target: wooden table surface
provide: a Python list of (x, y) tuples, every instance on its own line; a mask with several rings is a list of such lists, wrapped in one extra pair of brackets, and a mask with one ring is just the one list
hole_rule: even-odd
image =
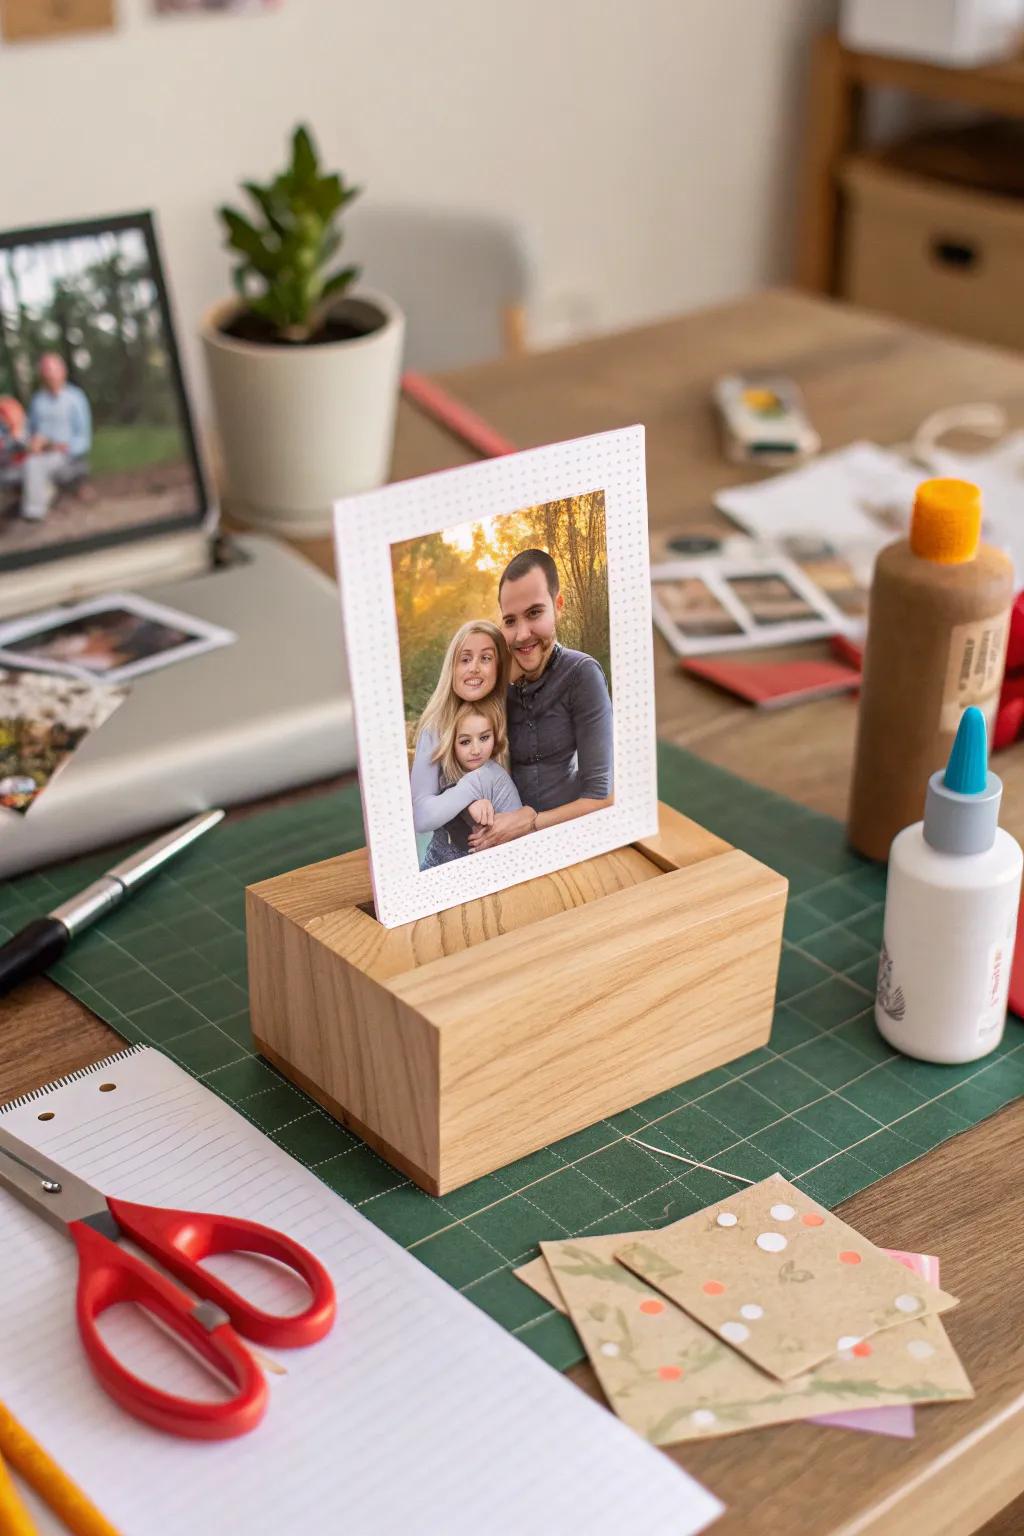
[[(877, 1243), (939, 1254), (944, 1286), (963, 1298), (947, 1325), (978, 1392), (974, 1401), (921, 1410), (913, 1443), (801, 1424), (758, 1431), (669, 1453), (725, 1500), (729, 1511), (715, 1527), (716, 1536), (882, 1536), (913, 1531), (921, 1536), (956, 1536), (976, 1529), (1024, 1491), (1024, 1329), (1021, 1325), (1024, 1195), (1019, 1146), (1024, 1135), (1024, 1105), (1018, 1103), (842, 1205), (843, 1216)], [(646, 425), (651, 528), (664, 529), (716, 521), (709, 499), (716, 487), (751, 477), (723, 460), (708, 395), (714, 378), (727, 371), (766, 369), (796, 377), (827, 449), (864, 437), (888, 444), (907, 439), (924, 416), (942, 406), (985, 399), (1004, 403), (1014, 426), (1024, 426), (1024, 362), (1011, 354), (939, 339), (872, 316), (788, 292), (774, 292), (643, 329), (447, 375), (443, 382), (523, 448), (640, 421)], [(655, 638), (659, 733), (720, 765), (832, 815), (843, 816), (856, 716), (853, 702), (840, 698), (777, 712), (756, 712), (679, 673), (666, 646)], [(50, 982), (40, 979), (0, 1005), (0, 1102), (107, 1054), (120, 1044), (114, 1033)], [(403, 404), (393, 472), (399, 479), (469, 461), (474, 455)], [(1005, 781), (1004, 824), (1024, 838), (1024, 747), (1002, 754), (996, 766)], [(1024, 1532), (1024, 1499), (986, 1527), (986, 1536)], [(317, 563), (330, 567), (328, 540), (301, 545)], [(597, 1391), (587, 1367), (572, 1373), (586, 1389)]]

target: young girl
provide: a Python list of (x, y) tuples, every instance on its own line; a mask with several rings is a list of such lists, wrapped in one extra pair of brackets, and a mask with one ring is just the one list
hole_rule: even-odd
[[(516, 793), (510, 779), (506, 785), (497, 776), (509, 779), (501, 763), (506, 748), (505, 707), (510, 657), (499, 628), (484, 619), (464, 623), (450, 642), (437, 685), (418, 723), (411, 779), (415, 832), (433, 834), (420, 867), (427, 868), (469, 854), (468, 836), (474, 825), (493, 811), (492, 790), (507, 809), (509, 788)], [(480, 742), (464, 744), (465, 761), (474, 763), (479, 754), (479, 765), (464, 769), (455, 754), (457, 716), (467, 705), (476, 709), (488, 701), (494, 711), (486, 716), (494, 739), (485, 758)], [(477, 815), (464, 816), (474, 806)]]

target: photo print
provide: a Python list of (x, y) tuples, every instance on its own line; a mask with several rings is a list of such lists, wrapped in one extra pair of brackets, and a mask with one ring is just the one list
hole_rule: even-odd
[(209, 505), (198, 457), (151, 220), (143, 215), (0, 235), (0, 571), (202, 523)]
[(346, 644), (353, 687), (362, 788), (377, 918), (390, 927), (632, 842), (656, 829), (652, 670), (642, 429), (634, 428), (490, 461), (382, 489), (336, 504), (336, 532)]
[(234, 633), (133, 594), (111, 594), (0, 625), (0, 666), (17, 666), (82, 678), (94, 678), (120, 683), (140, 675), (234, 642)]
[(33, 672), (0, 670), (0, 807), (25, 815), (85, 739), (105, 722), (127, 696), (128, 689)]
[(847, 622), (843, 614), (794, 562), (773, 558), (733, 560), (708, 558), (663, 563), (651, 568), (653, 620), (676, 654), (684, 657), (778, 645), (843, 632)]

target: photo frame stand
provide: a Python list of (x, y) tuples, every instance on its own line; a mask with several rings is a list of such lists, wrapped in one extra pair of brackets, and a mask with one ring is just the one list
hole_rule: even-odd
[(787, 888), (784, 878), (662, 803), (658, 836), (389, 930), (374, 918), (367, 849), (326, 860), (248, 887), (246, 899), (251, 1016), (255, 1046), (275, 1067), (427, 1192), (438, 1196), (766, 1043), (771, 1027)]

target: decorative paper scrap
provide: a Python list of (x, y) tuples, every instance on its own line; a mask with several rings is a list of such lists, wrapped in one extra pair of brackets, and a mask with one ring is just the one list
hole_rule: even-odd
[[(909, 1405), (870, 1409), (854, 1409), (816, 1416), (810, 1422), (827, 1426), (880, 1434), (906, 1439), (913, 1438), (915, 1433), (914, 1408)], [(884, 1253), (937, 1287), (940, 1282), (940, 1264), (936, 1256), (884, 1248)]]
[(885, 1253), (777, 1174), (673, 1225), (615, 1249), (615, 1257), (751, 1361), (782, 1381), (791, 1380), (831, 1357), (864, 1347), (866, 1340), (884, 1329), (956, 1306), (956, 1299), (894, 1263)]
[[(804, 1419), (852, 1407), (860, 1409), (971, 1397), (971, 1386), (937, 1316), (924, 1315), (862, 1340), (809, 1373), (783, 1383), (772, 1379), (615, 1260), (615, 1236), (542, 1243), (542, 1250), (603, 1389), (617, 1415), (656, 1445), (719, 1436), (771, 1424)], [(747, 1303), (744, 1313), (752, 1319), (757, 1306)]]
[(7, 42), (34, 40), (91, 31), (112, 29), (114, 25), (114, 0), (0, 0), (0, 33)]
[(25, 814), (90, 733), (103, 724), (128, 695), (128, 687), (107, 686), (41, 673), (0, 670), (0, 806)]

